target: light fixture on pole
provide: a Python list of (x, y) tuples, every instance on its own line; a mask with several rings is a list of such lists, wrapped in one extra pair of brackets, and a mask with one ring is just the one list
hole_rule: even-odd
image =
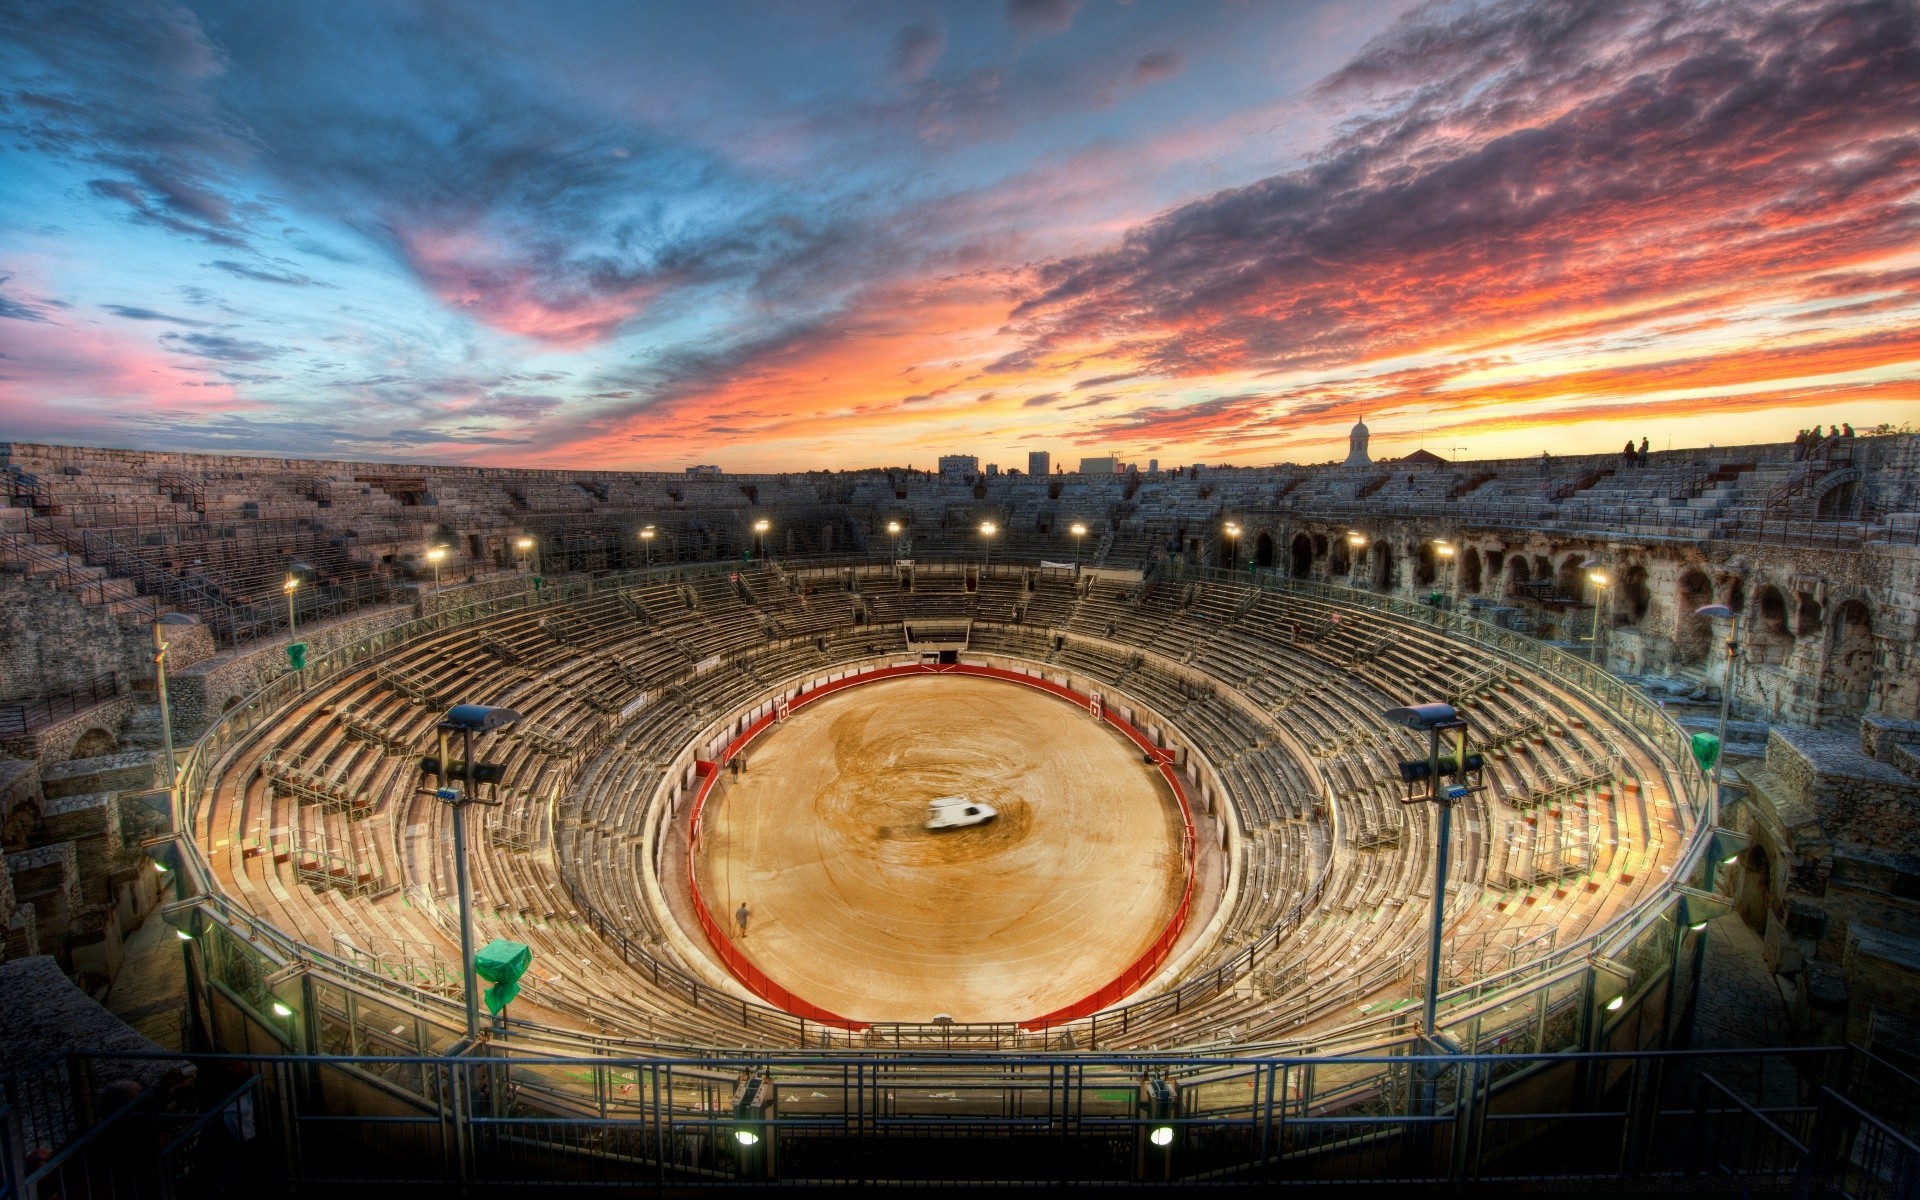
[(1445, 574), (1442, 593), (1451, 599), (1453, 592), (1453, 574), (1457, 551), (1453, 544), (1443, 539), (1433, 539), (1432, 544), (1434, 552), (1445, 564)]
[(1715, 825), (1710, 831), (1704, 887), (1710, 891), (1714, 888), (1717, 874), (1720, 868), (1733, 866), (1738, 863), (1740, 856), (1753, 844), (1750, 835)]
[(979, 530), (983, 537), (984, 548), (983, 567), (990, 565), (992, 540), (998, 531), (998, 525), (991, 520), (980, 523)]
[(287, 599), (287, 607), (289, 622), (289, 644), (297, 640), (296, 634), (295, 594), (301, 584), (298, 577), (290, 573), (283, 582), (283, 590)]
[[(1409, 792), (1402, 804), (1433, 803), (1437, 806), (1438, 825), (1435, 842), (1435, 868), (1427, 983), (1423, 1014), (1423, 1030), (1429, 1038), (1438, 1038), (1437, 1011), (1445, 916), (1445, 898), (1452, 806), (1478, 787), (1477, 778), (1484, 765), (1480, 755), (1468, 751), (1468, 723), (1453, 706), (1442, 703), (1426, 703), (1385, 710), (1381, 716), (1389, 723), (1428, 734), (1429, 758), (1400, 762), (1400, 775)], [(1441, 754), (1441, 736), (1450, 733), (1456, 735), (1453, 754), (1444, 760)], [(1425, 793), (1414, 791), (1414, 784), (1425, 781)], [(1451, 776), (1452, 784), (1442, 784), (1443, 776)]]
[(1070, 526), (1069, 531), (1073, 539), (1074, 549), (1074, 569), (1077, 576), (1080, 563), (1082, 540), (1088, 532), (1088, 526), (1082, 522), (1073, 522)]
[(530, 565), (531, 552), (535, 546), (535, 539), (530, 536), (523, 535), (516, 538), (514, 544), (517, 551), (521, 567), (524, 572)]
[(447, 556), (447, 547), (437, 545), (427, 550), (426, 557), (433, 566), (434, 570), (434, 589), (436, 594), (440, 588), (440, 574), (441, 564)]
[(1229, 521), (1223, 525), (1223, 534), (1228, 539), (1230, 546), (1228, 567), (1230, 571), (1238, 568), (1238, 544), (1242, 531), (1240, 526), (1235, 522)]
[(752, 526), (755, 537), (756, 552), (759, 558), (765, 559), (765, 534), (770, 530), (770, 521), (763, 518), (755, 521)]
[(1710, 619), (1722, 619), (1730, 621), (1726, 650), (1726, 664), (1712, 766), (1715, 805), (1720, 801), (1723, 777), (1724, 749), (1730, 712), (1730, 707), (1736, 676), (1740, 614), (1729, 605), (1716, 603), (1696, 608), (1696, 615)]
[(191, 619), (183, 614), (169, 613), (160, 616), (152, 625), (157, 697), (163, 737), (169, 812), (175, 829), (182, 828), (181, 815), (178, 810), (177, 765), (172, 733), (167, 674), (167, 654), (170, 644), (163, 635), (162, 626), (169, 624), (191, 624)]
[[(468, 704), (454, 705), (435, 727), (438, 735), (437, 753), (421, 763), (422, 772), (436, 777), (435, 798), (452, 806), (457, 895), (459, 908), (461, 966), (468, 1040), (477, 1040), (479, 1031), (477, 986), (475, 980), (471, 887), (467, 853), (466, 807), (474, 803), (499, 804), (498, 800), (481, 801), (476, 793), (477, 784), (488, 783), (497, 786), (503, 771), (498, 765), (474, 762), (474, 736), (500, 730), (520, 720), (520, 714), (508, 708)], [(463, 760), (456, 764), (450, 759), (449, 742), (451, 733), (463, 735)], [(455, 778), (461, 781), (462, 787), (453, 787)]]
[(1613, 1013), (1622, 1010), (1631, 991), (1636, 972), (1630, 967), (1614, 959), (1603, 956), (1593, 956), (1589, 961), (1593, 1002), (1602, 1012)]
[(1602, 570), (1588, 571), (1587, 580), (1595, 590), (1593, 622), (1590, 639), (1594, 646), (1596, 660), (1600, 650), (1599, 640), (1601, 627), (1601, 620), (1608, 588), (1611, 582), (1609, 575)]
[(887, 521), (886, 532), (890, 535), (892, 546), (892, 556), (896, 561), (900, 555), (900, 537), (903, 527), (901, 522), (896, 519)]
[(639, 530), (638, 536), (643, 546), (645, 557), (645, 565), (650, 568), (651, 564), (651, 546), (657, 533), (656, 526), (648, 525)]

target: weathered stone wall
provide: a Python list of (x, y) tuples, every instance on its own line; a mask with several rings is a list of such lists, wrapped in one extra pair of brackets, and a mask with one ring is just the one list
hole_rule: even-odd
[(0, 697), (35, 697), (67, 692), (87, 685), (98, 673), (117, 672), (129, 680), (146, 674), (138, 635), (123, 628), (105, 607), (85, 604), (47, 579), (0, 573)]
[[(1289, 550), (1297, 536), (1313, 546), (1309, 568), (1300, 577), (1424, 598), (1439, 591), (1447, 604), (1504, 626), (1577, 647), (1589, 643), (1594, 627), (1592, 606), (1534, 602), (1514, 587), (1511, 563), (1523, 559), (1527, 578), (1571, 579), (1582, 600), (1594, 593), (1582, 564), (1593, 562), (1612, 582), (1599, 596), (1601, 637), (1609, 666), (1623, 673), (1693, 677), (1716, 692), (1726, 673), (1726, 629), (1693, 614), (1696, 608), (1716, 601), (1742, 610), (1735, 716), (1811, 726), (1869, 711), (1920, 718), (1920, 662), (1912, 648), (1920, 617), (1920, 547), (1872, 543), (1865, 552), (1727, 543), (1635, 543), (1630, 537), (1472, 530), (1438, 517), (1368, 522), (1365, 547), (1355, 549), (1347, 542), (1354, 523), (1302, 518), (1250, 518), (1242, 540), (1270, 536), (1280, 557), (1276, 570), (1295, 575)], [(1421, 551), (1438, 540), (1456, 548), (1451, 568), (1439, 559), (1423, 579)]]
[(134, 693), (127, 692), (31, 730), (27, 734), (9, 738), (0, 744), (8, 753), (49, 763), (61, 762), (70, 759), (84, 740), (96, 749), (118, 747), (121, 732), (135, 705)]
[(1868, 1037), (1878, 1014), (1889, 1013), (1906, 1023), (1920, 1012), (1920, 864), (1920, 783), (1867, 754), (1864, 747), (1905, 747), (1891, 738), (1910, 732), (1909, 722), (1880, 722), (1856, 739), (1836, 732), (1773, 729), (1764, 764), (1741, 768), (1750, 799), (1728, 821), (1754, 838), (1754, 846), (1720, 880), (1727, 892), (1743, 899), (1758, 889), (1764, 909), (1764, 942), (1770, 966), (1796, 985), (1794, 1010), (1802, 1036), (1814, 1038)]
[[(180, 746), (200, 735), (231, 705), (289, 671), (284, 641), (272, 641), (217, 655), (169, 675), (169, 691), (175, 740)], [(391, 605), (362, 611), (300, 631), (300, 640), (307, 643), (309, 663), (338, 648), (414, 618), (414, 609), (404, 605)]]
[(533, 587), (531, 574), (514, 574), (459, 587), (448, 587), (436, 590), (429, 586), (419, 590), (418, 612), (422, 615), (431, 615), (454, 608), (527, 592)]

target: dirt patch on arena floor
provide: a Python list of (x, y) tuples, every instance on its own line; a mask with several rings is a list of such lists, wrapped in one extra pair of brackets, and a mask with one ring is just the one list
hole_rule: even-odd
[[(804, 707), (749, 748), (747, 774), (723, 779), (708, 803), (697, 871), (709, 906), (726, 921), (743, 900), (753, 912), (741, 947), (760, 970), (812, 1003), (853, 1019), (922, 1022), (943, 1013), (959, 1021), (1009, 1021), (1038, 1016), (1087, 995), (1121, 973), (1161, 932), (1177, 906), (1183, 879), (1178, 804), (1132, 743), (1068, 702), (1016, 684), (964, 676), (925, 676), (864, 685)], [(950, 794), (993, 805), (1000, 815), (987, 825), (943, 831), (925, 829), (929, 801)]]

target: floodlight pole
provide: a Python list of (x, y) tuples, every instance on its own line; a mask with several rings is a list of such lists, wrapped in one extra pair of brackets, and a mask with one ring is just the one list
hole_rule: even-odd
[(1736, 610), (1731, 612), (1728, 639), (1726, 646), (1726, 665), (1722, 699), (1717, 728), (1718, 747), (1714, 767), (1714, 799), (1716, 811), (1722, 795), (1722, 785), (1731, 699), (1734, 688), (1739, 648), (1739, 629), (1741, 613)]
[(1450, 725), (1436, 726), (1429, 730), (1429, 784), (1432, 801), (1438, 805), (1435, 865), (1427, 985), (1423, 1013), (1423, 1027), (1430, 1040), (1438, 1037), (1437, 1007), (1444, 936), (1446, 885), (1449, 862), (1451, 816), (1453, 803), (1440, 788), (1440, 738), (1445, 730), (1457, 730), (1456, 763), (1464, 778), (1466, 761), (1466, 721), (1458, 721)]
[(181, 815), (177, 810), (177, 766), (171, 724), (167, 675), (167, 657), (169, 643), (163, 636), (161, 623), (157, 619), (152, 626), (157, 695), (162, 728), (166, 770), (166, 784), (168, 791), (169, 813), (177, 832), (182, 826)]
[[(454, 850), (459, 918), (461, 966), (467, 1038), (470, 1043), (477, 1041), (479, 1033), (477, 986), (474, 969), (471, 890), (467, 849), (466, 811), (473, 789), (473, 753), (471, 728), (463, 732), (465, 789), (450, 801), (453, 812)], [(448, 723), (442, 722), (438, 727), (439, 782), (443, 800), (451, 792)]]

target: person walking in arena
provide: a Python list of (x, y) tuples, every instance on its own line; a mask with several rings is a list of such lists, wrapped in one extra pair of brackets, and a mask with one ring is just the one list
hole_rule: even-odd
[(751, 911), (746, 902), (742, 901), (734, 915), (740, 936), (744, 938), (747, 934)]

